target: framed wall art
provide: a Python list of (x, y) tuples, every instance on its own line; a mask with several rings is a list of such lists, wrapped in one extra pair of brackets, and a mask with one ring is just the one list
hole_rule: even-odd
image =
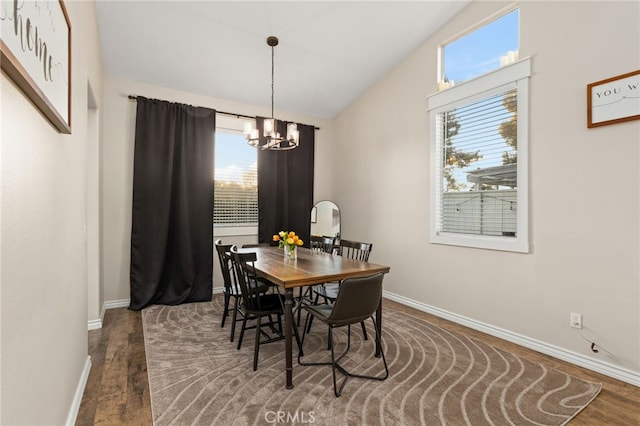
[(587, 126), (590, 128), (638, 119), (640, 119), (640, 70), (631, 72), (592, 83), (587, 85)]
[(63, 0), (44, 0), (42, 1), (2, 1), (0, 13), (0, 60), (2, 69), (57, 129), (60, 133), (71, 134), (71, 26)]

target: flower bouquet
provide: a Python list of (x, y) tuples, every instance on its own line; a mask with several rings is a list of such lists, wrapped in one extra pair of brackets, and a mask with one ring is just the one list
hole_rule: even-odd
[(297, 258), (297, 247), (304, 244), (303, 240), (298, 237), (293, 231), (281, 231), (277, 234), (273, 235), (273, 241), (277, 241), (279, 249), (284, 247), (284, 254), (290, 258), (293, 259)]

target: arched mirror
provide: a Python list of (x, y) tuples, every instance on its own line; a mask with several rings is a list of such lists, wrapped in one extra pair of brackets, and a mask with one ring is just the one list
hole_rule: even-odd
[(322, 236), (340, 237), (341, 228), (340, 221), (340, 211), (338, 206), (333, 202), (325, 200), (317, 202), (312, 208), (311, 213), (311, 222), (310, 235)]

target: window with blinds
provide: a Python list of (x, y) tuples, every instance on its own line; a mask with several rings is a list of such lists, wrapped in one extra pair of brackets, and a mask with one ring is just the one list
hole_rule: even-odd
[(241, 130), (242, 124), (226, 123), (228, 120), (216, 120), (221, 123), (217, 125), (215, 141), (214, 206), (214, 228), (243, 227), (257, 227), (258, 223), (257, 150), (247, 144)]
[(475, 247), (528, 252), (527, 164), (528, 80), (530, 73), (530, 60), (524, 60), (431, 96), (429, 102), (431, 125), (431, 167), (432, 185), (430, 229), (432, 242)]
[(436, 118), (442, 147), (442, 189), (441, 197), (442, 211), (438, 228), (445, 232), (486, 235), (495, 235), (515, 237), (517, 229), (517, 96), (514, 89), (484, 99), (439, 113)]

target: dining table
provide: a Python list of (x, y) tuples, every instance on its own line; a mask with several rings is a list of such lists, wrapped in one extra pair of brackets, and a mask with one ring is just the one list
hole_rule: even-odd
[[(330, 254), (301, 247), (297, 247), (297, 255), (295, 259), (291, 259), (284, 252), (282, 248), (274, 247), (254, 247), (243, 251), (256, 252), (257, 259), (254, 265), (257, 275), (266, 279), (282, 288), (285, 296), (284, 309), (285, 359), (286, 389), (293, 389), (293, 345), (292, 341), (294, 324), (293, 317), (294, 298), (293, 293), (294, 289), (302, 287), (332, 282), (340, 281), (346, 278), (368, 276), (380, 273), (386, 273), (390, 272), (390, 267), (369, 262), (355, 260), (335, 254)], [(376, 326), (381, 333), (382, 321), (382, 299), (376, 312)], [(380, 356), (381, 350), (380, 343), (376, 341), (376, 356)]]

